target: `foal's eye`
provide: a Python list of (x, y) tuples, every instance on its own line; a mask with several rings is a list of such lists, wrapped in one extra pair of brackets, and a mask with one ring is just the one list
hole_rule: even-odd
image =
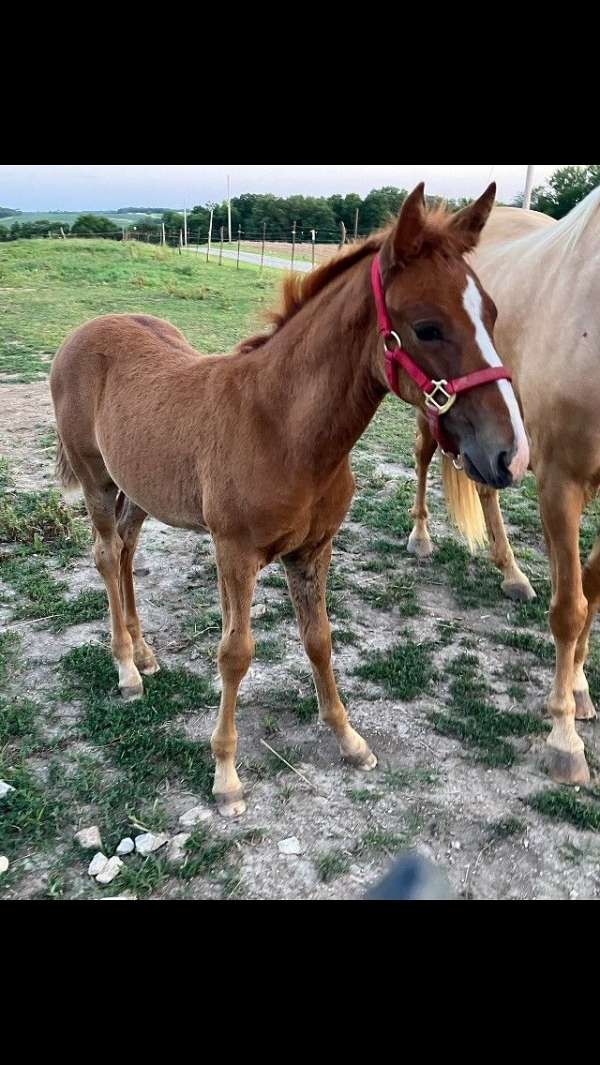
[(438, 326), (432, 323), (425, 323), (414, 326), (414, 329), (417, 337), (420, 341), (427, 342), (439, 341), (443, 339), (441, 331)]

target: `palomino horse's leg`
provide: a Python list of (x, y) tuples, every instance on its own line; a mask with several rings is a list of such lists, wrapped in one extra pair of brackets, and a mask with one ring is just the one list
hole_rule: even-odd
[(583, 591), (588, 603), (588, 612), (584, 627), (578, 641), (575, 654), (574, 691), (576, 707), (576, 719), (587, 720), (596, 717), (596, 711), (589, 693), (588, 683), (584, 671), (584, 667), (589, 648), (589, 636), (594, 618), (600, 606), (600, 538), (596, 541), (583, 570)]
[[(147, 513), (126, 497), (120, 495), (122, 509), (117, 518), (117, 531), (122, 543), (120, 562), (120, 594), (127, 627), (133, 641), (133, 655), (135, 664), (142, 674), (149, 675), (156, 673), (160, 668), (152, 651), (143, 639), (139, 617), (137, 612), (133, 576), (133, 561), (140, 532)], [(119, 500), (117, 501), (117, 512), (119, 509)]]
[(501, 571), (503, 578), (501, 587), (504, 594), (515, 601), (529, 601), (537, 597), (528, 579), (516, 563), (512, 549), (508, 540), (500, 508), (497, 490), (481, 485), (477, 485), (490, 543), (490, 553), (492, 562)]
[(216, 763), (213, 794), (220, 813), (224, 816), (233, 817), (241, 815), (246, 809), (242, 786), (235, 767), (237, 744), (237, 732), (235, 724), (235, 713), (238, 688), (249, 667), (254, 649), (254, 645), (250, 625), (250, 610), (260, 561), (234, 543), (215, 540), (216, 554), (222, 610), (222, 638), (219, 646), (218, 659), (222, 683), (221, 700), (217, 723), (211, 738), (211, 744)]
[(331, 558), (331, 541), (316, 551), (306, 552), (299, 551), (283, 558), (290, 593), (295, 609), (301, 636), (312, 667), (318, 698), (320, 719), (334, 730), (343, 757), (356, 767), (365, 770), (373, 769), (378, 761), (362, 737), (350, 726), (347, 714), (339, 696), (331, 663), (331, 630), (326, 610), (325, 597), (327, 574)]
[(116, 529), (115, 507), (118, 490), (103, 468), (103, 474), (99, 471), (98, 479), (93, 486), (77, 471), (80, 477), (88, 510), (95, 529), (94, 555), (97, 568), (106, 585), (111, 615), (112, 653), (118, 668), (120, 694), (126, 699), (139, 698), (143, 693), (143, 684), (133, 658), (133, 641), (127, 627), (119, 590), (119, 576), (122, 541)]
[(417, 429), (415, 445), (417, 481), (417, 491), (414, 505), (411, 511), (411, 516), (416, 520), (409, 537), (407, 548), (410, 553), (416, 555), (420, 560), (429, 557), (433, 549), (428, 527), (428, 521), (429, 513), (426, 501), (428, 467), (438, 445), (431, 434), (427, 420), (420, 412), (417, 418)]
[(574, 665), (576, 647), (583, 630), (587, 614), (587, 603), (583, 593), (579, 552), (579, 524), (585, 497), (580, 486), (556, 477), (551, 478), (538, 471), (538, 483), (540, 507), (551, 564), (553, 594), (550, 609), (550, 624), (556, 647), (556, 664), (554, 681), (547, 705), (553, 720), (553, 726), (547, 741), (548, 745), (550, 774), (556, 782), (571, 784), (585, 784), (589, 782), (589, 773), (584, 752), (584, 745), (575, 728)]

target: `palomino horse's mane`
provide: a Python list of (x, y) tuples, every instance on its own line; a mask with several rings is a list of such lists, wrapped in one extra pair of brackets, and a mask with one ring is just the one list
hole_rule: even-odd
[[(378, 251), (394, 228), (394, 223), (343, 250), (318, 268), (308, 273), (288, 275), (282, 283), (279, 308), (265, 312), (264, 318), (273, 325), (271, 331), (258, 334), (240, 342), (234, 350), (238, 353), (254, 350), (269, 341), (309, 301), (333, 281), (370, 254)], [(430, 209), (425, 214), (421, 255), (439, 254), (445, 257), (462, 255), (465, 251), (460, 234), (452, 230), (449, 224), (454, 216), (442, 203)]]

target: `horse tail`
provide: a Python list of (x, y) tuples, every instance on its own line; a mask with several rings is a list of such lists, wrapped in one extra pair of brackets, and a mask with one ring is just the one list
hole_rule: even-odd
[(487, 533), (484, 516), (478, 492), (474, 483), (463, 471), (457, 470), (450, 457), (443, 456), (442, 466), (444, 495), (449, 516), (466, 540), (470, 551), (474, 553), (476, 548), (484, 546), (487, 541)]
[(57, 479), (67, 493), (76, 492), (80, 487), (80, 483), (71, 466), (69, 461), (60, 435), (58, 435), (55, 465), (55, 470)]

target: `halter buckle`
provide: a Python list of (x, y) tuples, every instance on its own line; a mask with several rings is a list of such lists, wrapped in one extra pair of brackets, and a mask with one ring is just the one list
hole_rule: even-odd
[[(448, 411), (456, 400), (456, 393), (451, 394), (446, 391), (445, 386), (449, 383), (444, 379), (431, 382), (434, 386), (431, 392), (425, 394), (425, 403), (430, 409), (434, 409), (440, 415)], [(435, 397), (438, 392), (444, 397), (441, 403)]]

